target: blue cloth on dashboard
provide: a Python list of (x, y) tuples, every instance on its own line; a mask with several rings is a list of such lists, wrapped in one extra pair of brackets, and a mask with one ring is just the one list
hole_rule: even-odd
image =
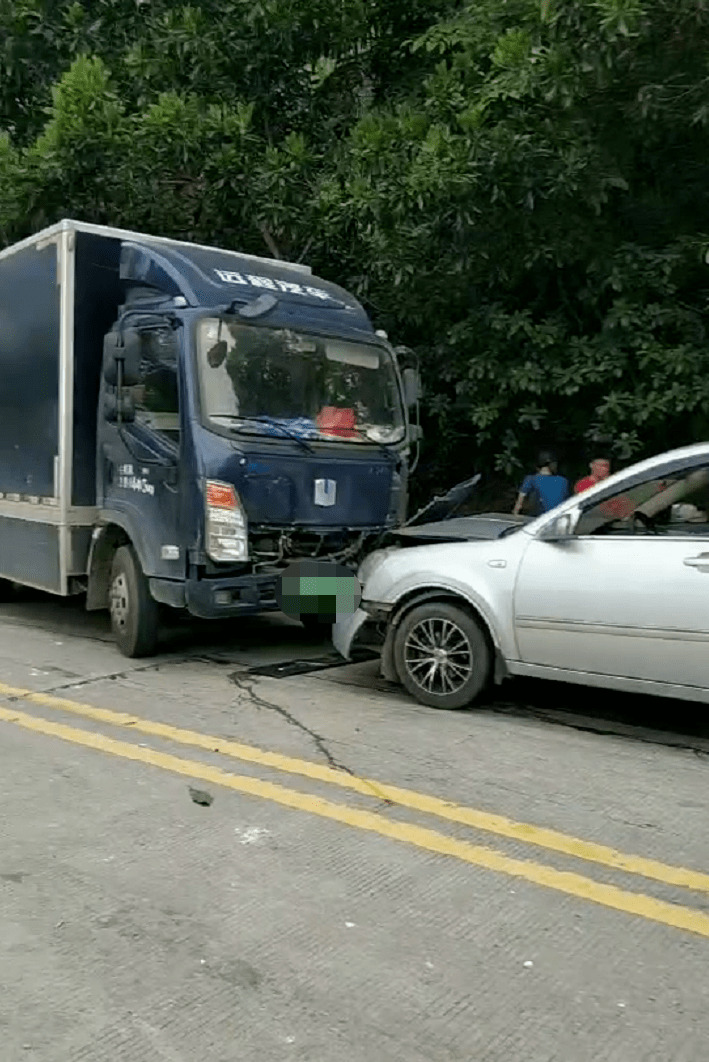
[[(288, 419), (287, 418), (268, 418), (267, 422), (265, 418), (261, 421), (265, 434), (282, 437), (285, 437), (287, 432), (289, 432), (303, 438), (318, 438), (319, 434), (317, 426), (314, 420), (305, 417)], [(278, 430), (281, 425), (283, 430)]]

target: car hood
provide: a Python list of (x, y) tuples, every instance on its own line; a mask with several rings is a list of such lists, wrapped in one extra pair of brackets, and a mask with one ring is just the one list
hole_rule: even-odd
[(496, 513), (483, 513), (437, 521), (416, 526), (402, 527), (393, 532), (394, 537), (406, 546), (427, 543), (497, 539), (530, 522), (530, 517)]
[[(498, 556), (501, 548), (505, 551), (517, 541), (521, 536), (504, 533), (509, 528), (519, 528), (530, 521), (525, 518), (518, 518), (496, 514), (484, 514), (480, 516), (456, 519), (413, 528), (401, 528), (391, 534), (386, 544), (368, 554), (360, 564), (357, 574), (363, 589), (385, 560), (393, 559), (393, 565), (386, 566), (391, 573), (410, 571), (432, 575), (438, 567), (445, 571), (453, 556), (457, 558), (462, 549), (467, 564), (472, 556), (469, 550), (474, 547), (476, 557)], [(495, 543), (504, 536), (504, 545)], [(456, 559), (453, 563), (454, 570), (459, 563)], [(422, 532), (422, 538), (414, 537)], [(401, 535), (401, 541), (395, 541)]]

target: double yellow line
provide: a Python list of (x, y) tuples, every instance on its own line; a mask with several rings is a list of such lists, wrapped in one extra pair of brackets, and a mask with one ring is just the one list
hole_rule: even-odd
[(0, 721), (125, 759), (143, 763), (192, 779), (206, 782), (321, 817), (564, 893), (599, 905), (709, 938), (709, 916), (700, 910), (659, 899), (530, 860), (519, 859), (492, 848), (475, 844), (414, 823), (394, 821), (379, 813), (339, 803), (255, 777), (235, 774), (201, 761), (184, 758), (20, 711), (11, 702), (20, 702), (75, 715), (99, 723), (228, 757), (239, 761), (337, 787), (470, 828), (666, 885), (709, 895), (709, 874), (621, 852), (609, 847), (549, 829), (515, 821), (499, 815), (452, 803), (423, 793), (356, 776), (323, 765), (124, 713), (0, 683), (0, 697), (8, 706), (0, 706)]

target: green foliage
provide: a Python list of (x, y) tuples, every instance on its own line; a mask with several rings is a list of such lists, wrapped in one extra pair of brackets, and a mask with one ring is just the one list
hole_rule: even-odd
[(0, 190), (0, 236), (7, 232), (11, 232), (16, 224), (21, 202), (21, 196), (22, 176), (17, 153), (13, 147), (7, 133), (0, 131)]
[(309, 261), (318, 272), (357, 291), (381, 327), (419, 352), (425, 377), (427, 445), (423, 474), (463, 478), (473, 464), (515, 474), (539, 443), (555, 443), (580, 460), (586, 440), (609, 435), (620, 459), (709, 435), (706, 362), (709, 214), (705, 176), (709, 145), (709, 0), (347, 0), (191, 0), (0, 0), (0, 237), (13, 241), (65, 215)]

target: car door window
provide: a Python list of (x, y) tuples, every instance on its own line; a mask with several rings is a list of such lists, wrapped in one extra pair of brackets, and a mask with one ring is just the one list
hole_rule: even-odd
[(667, 535), (674, 537), (709, 535), (709, 467), (694, 467), (689, 469), (679, 469), (668, 475), (656, 476), (601, 500), (583, 509), (576, 528), (576, 536), (622, 535)]

